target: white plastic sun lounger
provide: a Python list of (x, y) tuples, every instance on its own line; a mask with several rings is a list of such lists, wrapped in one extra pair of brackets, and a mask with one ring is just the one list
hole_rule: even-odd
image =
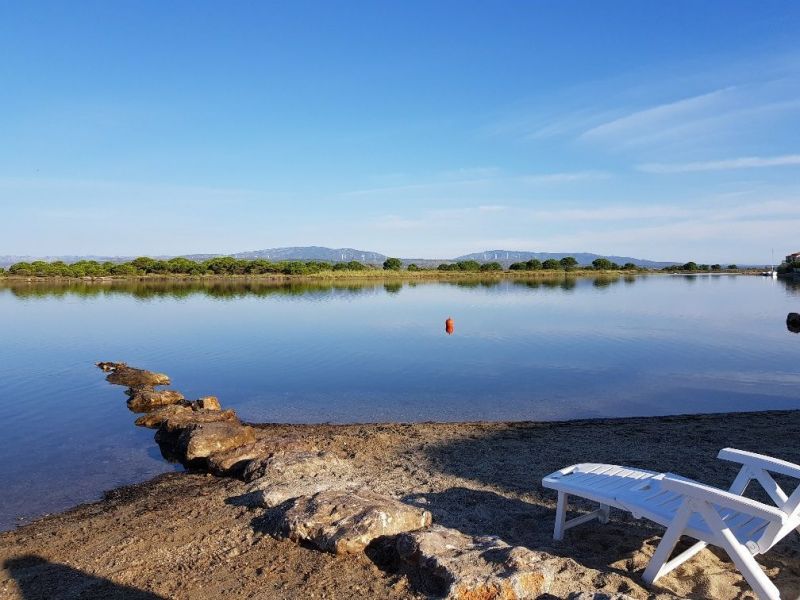
[[(602, 523), (608, 522), (610, 506), (630, 512), (637, 518), (644, 517), (667, 528), (642, 578), (651, 584), (695, 555), (709, 544), (722, 548), (730, 557), (740, 572), (762, 600), (780, 600), (779, 591), (765, 574), (753, 557), (767, 552), (779, 541), (796, 529), (800, 532), (800, 484), (789, 497), (771, 476), (770, 472), (800, 479), (800, 466), (781, 460), (749, 452), (728, 448), (719, 451), (718, 458), (742, 464), (741, 468), (728, 492), (669, 473), (658, 473), (641, 469), (604, 464), (577, 464), (552, 473), (543, 479), (543, 486), (558, 491), (558, 499), (554, 539), (562, 540), (565, 530), (596, 518)], [(567, 521), (566, 514), (570, 494), (600, 503), (600, 509)], [(742, 496), (751, 480), (757, 480), (777, 506), (771, 506)], [(677, 556), (669, 560), (676, 543), (684, 534), (699, 541)]]

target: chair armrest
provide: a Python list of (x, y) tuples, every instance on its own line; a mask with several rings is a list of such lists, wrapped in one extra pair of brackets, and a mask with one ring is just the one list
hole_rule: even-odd
[(661, 481), (662, 488), (685, 496), (685, 497), (707, 502), (722, 507), (729, 508), (736, 511), (763, 518), (772, 521), (784, 521), (787, 515), (781, 509), (738, 495), (710, 486), (667, 473)]
[(772, 472), (781, 474), (800, 479), (800, 465), (763, 455), (731, 448), (724, 448), (718, 453), (718, 458), (721, 459), (739, 463), (751, 467), (760, 468)]

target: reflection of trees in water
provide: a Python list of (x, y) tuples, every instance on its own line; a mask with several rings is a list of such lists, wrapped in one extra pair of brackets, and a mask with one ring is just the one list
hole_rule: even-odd
[(785, 288), (787, 294), (794, 295), (800, 295), (800, 278), (794, 277), (796, 278), (783, 278), (777, 279)]
[[(377, 293), (382, 286), (380, 282), (339, 282), (335, 283), (317, 282), (294, 282), (290, 283), (230, 281), (115, 281), (113, 282), (91, 283), (76, 282), (53, 284), (54, 283), (12, 284), (4, 287), (17, 297), (26, 299), (47, 298), (57, 298), (69, 296), (87, 297), (128, 296), (143, 300), (158, 298), (170, 298), (179, 299), (200, 295), (221, 300), (228, 300), (246, 297), (291, 296), (347, 296)], [(390, 291), (398, 291), (402, 284)]]
[(590, 277), (575, 277), (567, 276), (548, 278), (540, 278), (525, 280), (516, 279), (511, 281), (511, 285), (533, 289), (561, 289), (566, 291), (570, 291), (581, 285), (590, 285), (596, 288), (605, 288), (623, 281), (627, 284), (631, 284), (635, 282), (637, 277), (633, 275), (627, 275), (623, 277), (617, 274), (606, 274)]

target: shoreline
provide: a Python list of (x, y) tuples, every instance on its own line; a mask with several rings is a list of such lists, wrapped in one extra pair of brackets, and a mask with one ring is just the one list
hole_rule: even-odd
[[(725, 556), (707, 549), (648, 591), (640, 575), (662, 532), (657, 526), (614, 510), (610, 525), (588, 524), (571, 531), (563, 543), (551, 541), (555, 496), (539, 484), (542, 475), (576, 462), (608, 462), (674, 472), (714, 485), (729, 486), (736, 468), (715, 459), (717, 450), (729, 445), (800, 463), (800, 410), (526, 422), (307, 424), (252, 423), (258, 443), (278, 444), (272, 450), (287, 455), (308, 444), (331, 460), (353, 464), (353, 476), (376, 492), (431, 512), (434, 524), (470, 538), (489, 535), (555, 563), (563, 572), (548, 585), (549, 598), (568, 598), (575, 593), (622, 593), (631, 598), (705, 597), (714, 600), (754, 597)], [(327, 553), (274, 535), (267, 522), (276, 510), (246, 503), (253, 486), (240, 473), (221, 476), (208, 473), (206, 468), (191, 468), (185, 472), (162, 475), (140, 484), (110, 490), (101, 500), (39, 519), (0, 536), (0, 596), (11, 598), (45, 597), (60, 586), (80, 585), (87, 598), (108, 597), (123, 590), (136, 598), (266, 595), (283, 598), (329, 597), (434, 598), (436, 582), (390, 556), (386, 548), (346, 555)], [(800, 542), (792, 535), (759, 560), (787, 598), (800, 594)]]
[(320, 283), (337, 282), (345, 283), (390, 281), (394, 282), (483, 281), (522, 280), (580, 278), (629, 278), (655, 276), (690, 276), (695, 277), (710, 276), (761, 276), (760, 271), (672, 272), (639, 270), (635, 271), (617, 270), (600, 271), (587, 269), (564, 271), (548, 270), (491, 272), (389, 271), (375, 269), (367, 271), (329, 271), (313, 274), (294, 275), (278, 274), (244, 275), (181, 275), (177, 274), (159, 275), (112, 276), (92, 277), (28, 276), (0, 274), (0, 283), (34, 283), (66, 284), (81, 283), (98, 284), (117, 283), (171, 283), (180, 282), (195, 283), (248, 282), (274, 284), (312, 282)]

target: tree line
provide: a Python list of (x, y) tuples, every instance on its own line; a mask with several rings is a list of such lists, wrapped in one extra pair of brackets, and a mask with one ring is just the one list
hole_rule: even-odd
[(359, 271), (375, 268), (356, 261), (333, 263), (322, 261), (287, 261), (273, 262), (263, 259), (238, 259), (231, 257), (217, 257), (201, 261), (196, 261), (181, 257), (164, 260), (141, 257), (131, 261), (119, 263), (84, 260), (69, 264), (59, 261), (50, 262), (44, 261), (22, 262), (10, 266), (8, 270), (9, 275), (44, 277), (96, 277), (119, 276), (170, 275), (260, 275), (264, 274), (307, 275), (328, 271)]
[[(116, 277), (158, 275), (262, 275), (266, 274), (287, 275), (311, 275), (328, 271), (367, 271), (381, 268), (356, 261), (334, 263), (314, 260), (273, 262), (265, 259), (239, 259), (232, 257), (216, 257), (201, 261), (180, 257), (165, 260), (146, 257), (140, 257), (130, 261), (118, 263), (83, 260), (69, 264), (62, 261), (43, 261), (21, 262), (11, 265), (7, 270), (7, 274), (16, 276), (81, 278), (86, 277)], [(509, 267), (509, 271), (570, 271), (578, 269), (603, 271), (610, 270), (636, 271), (645, 270), (630, 262), (620, 265), (606, 258), (597, 258), (589, 265), (580, 265), (574, 257), (568, 256), (559, 260), (549, 259), (542, 261), (536, 259), (512, 263)], [(412, 263), (405, 266), (406, 270), (412, 272), (426, 271), (480, 273), (502, 272), (505, 268), (498, 262), (480, 262), (472, 260), (440, 264), (436, 267), (425, 267)], [(668, 272), (737, 270), (737, 265), (731, 264), (724, 268), (720, 264), (706, 265), (690, 261), (682, 265), (673, 265), (661, 269)], [(404, 267), (401, 259), (392, 257), (385, 260), (382, 266), (386, 271), (401, 271)], [(4, 274), (4, 269), (0, 267), (0, 275)]]

